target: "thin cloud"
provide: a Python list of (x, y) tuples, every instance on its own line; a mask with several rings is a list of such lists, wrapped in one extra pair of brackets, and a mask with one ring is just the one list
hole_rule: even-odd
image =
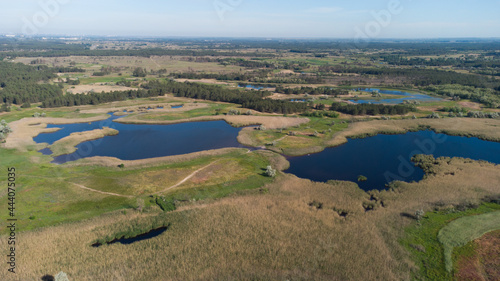
[(306, 10), (306, 12), (311, 13), (326, 14), (335, 13), (340, 11), (344, 9), (343, 8), (337, 7), (315, 7), (317, 8), (313, 8)]

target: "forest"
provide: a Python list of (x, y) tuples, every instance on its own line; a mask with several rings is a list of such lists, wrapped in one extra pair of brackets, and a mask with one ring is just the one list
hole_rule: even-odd
[(1, 89), (0, 94), (0, 101), (5, 104), (16, 104), (20, 105), (27, 102), (32, 103), (40, 102), (55, 97), (62, 96), (62, 89), (57, 85), (43, 84), (37, 83), (40, 81), (47, 81), (56, 77), (54, 69), (49, 68), (46, 66), (29, 66), (19, 63), (16, 64), (7, 62), (0, 62), (0, 85)]
[(416, 110), (414, 107), (406, 105), (394, 105), (396, 106), (377, 104), (349, 104), (343, 105), (340, 103), (333, 103), (330, 110), (352, 115), (381, 115), (379, 114), (386, 115), (403, 115)]

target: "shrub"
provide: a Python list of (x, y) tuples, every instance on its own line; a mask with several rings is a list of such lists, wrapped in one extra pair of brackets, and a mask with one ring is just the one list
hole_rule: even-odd
[(172, 199), (166, 199), (165, 197), (161, 196), (155, 196), (155, 203), (165, 212), (173, 211), (176, 210), (175, 201)]
[(271, 167), (273, 166), (267, 166), (266, 171), (266, 175), (269, 177), (275, 177), (276, 175), (276, 170)]
[(239, 115), (241, 114), (239, 110), (233, 109), (231, 109), (228, 113), (228, 115)]
[(357, 180), (359, 181), (357, 182), (362, 182), (367, 181), (367, 177), (362, 175), (359, 175)]
[(125, 167), (123, 163), (122, 163), (117, 166), (120, 168), (124, 168)]
[(33, 117), (37, 118), (40, 117), (40, 113), (36, 112), (33, 114)]
[(416, 210), (414, 215), (416, 219), (416, 220), (420, 221), (423, 217), (425, 213), (422, 209), (417, 209), (419, 210)]
[(437, 119), (441, 118), (439, 114), (435, 112), (432, 113), (432, 114), (427, 117), (427, 118), (432, 119)]
[(69, 281), (69, 280), (66, 273), (65, 273), (61, 271), (61, 272), (58, 273), (55, 277), (55, 281)]

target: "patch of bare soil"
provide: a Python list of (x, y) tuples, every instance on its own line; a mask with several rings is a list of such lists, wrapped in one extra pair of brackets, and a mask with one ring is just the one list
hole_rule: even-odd
[(489, 233), (478, 239), (473, 242), (475, 249), (475, 254), (471, 257), (466, 257), (458, 261), (458, 270), (455, 275), (455, 278), (460, 281), (471, 280), (469, 281), (476, 280), (487, 281), (500, 280), (500, 231), (495, 231), (490, 233)]
[(133, 88), (129, 87), (113, 85), (105, 85), (94, 84), (90, 85), (81, 85), (73, 86), (66, 91), (72, 94), (87, 94), (90, 92), (94, 92), (99, 93), (103, 92), (122, 91), (134, 90), (138, 90), (137, 88)]

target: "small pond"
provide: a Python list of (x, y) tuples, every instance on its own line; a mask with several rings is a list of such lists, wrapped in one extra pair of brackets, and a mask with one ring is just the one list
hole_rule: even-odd
[(238, 87), (241, 88), (245, 88), (249, 90), (253, 89), (256, 90), (260, 90), (268, 88), (269, 87), (267, 87), (260, 85), (244, 84), (238, 84)]
[(411, 157), (416, 154), (431, 154), (437, 157), (445, 156), (470, 158), (476, 160), (485, 160), (493, 163), (500, 164), (500, 143), (484, 141), (477, 138), (458, 137), (435, 133), (431, 131), (420, 131), (397, 135), (379, 135), (363, 139), (349, 139), (347, 143), (336, 147), (328, 148), (321, 153), (289, 158), (290, 168), (285, 172), (294, 174), (300, 177), (323, 182), (334, 179), (357, 182), (360, 175), (367, 177), (367, 181), (357, 183), (363, 190), (384, 189), (386, 184), (393, 180), (418, 181), (422, 179), (424, 175), (423, 171), (410, 162)]
[(369, 104), (367, 103), (376, 104), (401, 104), (407, 101), (429, 102), (434, 101), (439, 101), (442, 99), (429, 96), (424, 94), (412, 93), (402, 91), (390, 90), (383, 90), (372, 88), (359, 88), (355, 91), (374, 92), (378, 92), (381, 94), (387, 94), (392, 95), (403, 96), (400, 98), (376, 99), (354, 99), (348, 101), (358, 104)]

